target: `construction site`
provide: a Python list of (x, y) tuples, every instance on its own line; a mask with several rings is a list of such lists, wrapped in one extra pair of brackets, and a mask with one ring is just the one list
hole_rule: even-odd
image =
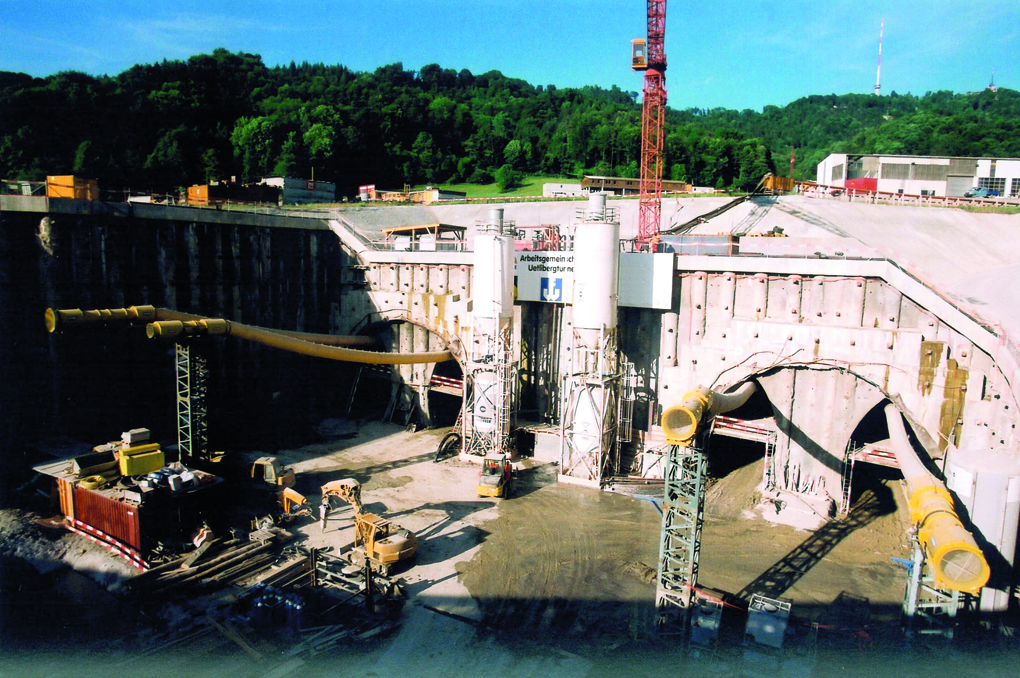
[(806, 182), (767, 176), (753, 196), (664, 198), (661, 161), (665, 112), (665, 0), (648, 0), (648, 36), (633, 43), (632, 66), (644, 76), (642, 154), (638, 195), (535, 201), (232, 211), (150, 203), (102, 202), (91, 195), (0, 195), (0, 337), (4, 473), (0, 479), (0, 672), (5, 675), (386, 676), (791, 675), (1011, 675), (1018, 659), (1017, 537), (1020, 517), (1020, 215), (964, 211), (968, 198)]

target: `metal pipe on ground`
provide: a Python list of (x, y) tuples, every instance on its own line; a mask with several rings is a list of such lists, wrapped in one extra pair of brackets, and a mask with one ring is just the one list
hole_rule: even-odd
[(945, 485), (927, 470), (908, 439), (902, 416), (894, 405), (890, 404), (884, 408), (894, 454), (906, 480), (911, 521), (917, 528), (917, 537), (933, 570), (936, 586), (945, 590), (977, 594), (989, 580), (990, 568), (984, 555), (971, 534), (965, 527), (955, 511), (952, 498)]
[(667, 443), (674, 445), (688, 446), (694, 439), (702, 421), (738, 408), (746, 402), (757, 390), (756, 382), (751, 381), (743, 384), (731, 393), (718, 392), (703, 386), (685, 394), (680, 403), (665, 409), (660, 420), (660, 425), (666, 436)]

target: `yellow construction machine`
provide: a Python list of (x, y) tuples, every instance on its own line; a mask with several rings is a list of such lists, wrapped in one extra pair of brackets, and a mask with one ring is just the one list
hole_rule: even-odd
[(494, 497), (509, 498), (513, 486), (514, 474), (513, 464), (507, 455), (500, 456), (488, 456), (483, 461), (483, 467), (479, 474), (479, 479), (476, 490), (479, 497)]
[(363, 566), (367, 559), (372, 569), (385, 577), (393, 565), (411, 558), (417, 552), (418, 542), (415, 533), (377, 515), (365, 512), (361, 500), (361, 485), (357, 480), (349, 478), (330, 482), (322, 487), (323, 500), (335, 497), (350, 504), (355, 512), (355, 538), (353, 548), (349, 555), (352, 565)]
[(291, 468), (283, 468), (276, 457), (259, 457), (253, 464), (251, 470), (251, 477), (258, 486), (267, 487), (275, 493), (284, 513), (284, 518), (288, 518), (305, 513), (309, 510), (307, 500), (304, 496), (292, 488), (296, 482), (295, 471)]

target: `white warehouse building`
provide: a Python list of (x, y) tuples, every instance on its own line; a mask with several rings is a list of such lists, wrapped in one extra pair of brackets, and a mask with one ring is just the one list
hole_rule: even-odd
[(975, 187), (998, 191), (1002, 196), (1020, 196), (1020, 158), (994, 158), (837, 154), (830, 155), (817, 166), (816, 179), (819, 184), (843, 188), (925, 196), (929, 195), (958, 197)]

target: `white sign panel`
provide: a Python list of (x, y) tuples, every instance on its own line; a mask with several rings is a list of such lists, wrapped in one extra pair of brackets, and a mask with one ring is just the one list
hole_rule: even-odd
[(619, 306), (671, 310), (673, 301), (673, 284), (675, 273), (675, 255), (671, 253), (620, 253)]
[[(672, 253), (620, 253), (619, 306), (668, 310), (672, 307), (675, 258)], [(539, 252), (517, 252), (515, 258), (516, 298), (520, 301), (573, 304), (574, 261), (572, 252)]]
[(538, 252), (517, 252), (515, 258), (515, 268), (517, 299), (521, 301), (539, 301), (551, 303), (573, 303), (573, 283), (574, 269), (572, 252), (552, 251), (540, 251)]

